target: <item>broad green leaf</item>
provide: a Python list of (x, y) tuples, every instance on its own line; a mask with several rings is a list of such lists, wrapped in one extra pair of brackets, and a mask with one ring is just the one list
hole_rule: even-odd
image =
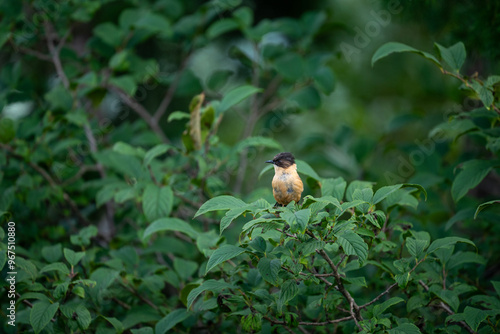
[(420, 334), (421, 332), (417, 326), (413, 324), (409, 323), (404, 323), (392, 329), (388, 330), (388, 334)]
[(113, 151), (117, 152), (121, 154), (126, 155), (136, 156), (142, 159), (144, 156), (144, 150), (140, 148), (137, 148), (123, 142), (118, 142), (113, 145)]
[(65, 275), (68, 275), (70, 272), (68, 268), (64, 263), (60, 262), (54, 262), (56, 263), (52, 263), (45, 266), (40, 270), (40, 273), (51, 271), (58, 271)]
[[(171, 113), (170, 113), (167, 119), (167, 123), (168, 121), (169, 123), (173, 121), (186, 119), (190, 119), (190, 114), (186, 112), (180, 111), (175, 111)], [(161, 143), (160, 145), (162, 145)], [(164, 145), (166, 145), (165, 143)]]
[(304, 161), (297, 159), (296, 158), (297, 169), (298, 173), (303, 174), (307, 176), (312, 178), (317, 181), (320, 182), (321, 178), (319, 176), (314, 170), (311, 166)]
[(405, 301), (402, 298), (398, 297), (394, 297), (387, 300), (380, 304), (374, 306), (373, 311), (373, 315), (374, 317), (378, 317), (380, 315), (387, 309), (392, 306), (400, 303)]
[(474, 219), (476, 219), (479, 212), (486, 208), (486, 207), (491, 205), (494, 204), (500, 204), (500, 199), (496, 199), (498, 200), (494, 200), (483, 203), (478, 206), (476, 210), (474, 215)]
[(361, 237), (351, 230), (347, 230), (338, 236), (337, 234), (337, 242), (343, 249), (346, 255), (354, 255), (358, 256), (360, 264), (363, 264), (367, 257), (368, 253), (368, 246)]
[(38, 271), (35, 265), (29, 260), (27, 260), (19, 256), (16, 256), (16, 266), (23, 270), (25, 273), (29, 275), (31, 280), (34, 282), (36, 279), (38, 275)]
[(62, 248), (61, 244), (57, 244), (50, 246), (46, 246), (42, 248), (41, 253), (44, 259), (48, 262), (55, 262), (59, 260), (62, 256)]
[(377, 49), (372, 58), (371, 62), (372, 66), (379, 60), (393, 53), (408, 52), (415, 53), (425, 58), (430, 60), (434, 63), (441, 68), (441, 65), (438, 59), (431, 54), (416, 49), (410, 46), (401, 43), (395, 42), (388, 42)]
[(226, 244), (215, 250), (209, 259), (206, 268), (205, 275), (211, 270), (218, 265), (243, 253), (245, 252), (245, 249), (232, 245)]
[(73, 250), (66, 248), (63, 249), (64, 256), (70, 265), (75, 266), (76, 266), (81, 259), (85, 256), (85, 252), (74, 252)]
[(329, 67), (321, 67), (313, 76), (315, 84), (321, 91), (323, 94), (328, 95), (332, 93), (334, 89), (335, 83), (335, 79), (334, 75), (332, 71)]
[(433, 242), (432, 243), (429, 247), (427, 251), (427, 255), (432, 253), (438, 249), (444, 247), (454, 245), (458, 242), (461, 242), (469, 244), (477, 248), (473, 242), (467, 239), (458, 237), (447, 237), (439, 239), (438, 239)]
[(239, 199), (231, 196), (223, 195), (211, 199), (204, 203), (196, 213), (194, 217), (195, 218), (199, 216), (208, 212), (222, 210), (228, 210), (238, 208), (246, 205), (246, 203)]
[(232, 221), (240, 216), (245, 212), (249, 211), (249, 208), (246, 206), (242, 207), (238, 208), (232, 209), (226, 212), (225, 216), (221, 219), (220, 224), (220, 230), (219, 234), (222, 235), (223, 231), (232, 223)]
[(293, 104), (297, 104), (299, 108), (311, 110), (319, 107), (321, 103), (321, 98), (318, 91), (312, 86), (306, 86), (296, 91), (289, 95), (288, 100)]
[(93, 33), (102, 40), (109, 45), (114, 47), (118, 47), (122, 42), (124, 36), (124, 32), (117, 27), (117, 26), (110, 22), (106, 22), (98, 25), (94, 28)]
[(259, 262), (257, 266), (257, 268), (263, 279), (273, 285), (276, 285), (278, 280), (278, 274), (281, 267), (281, 261), (278, 259), (272, 259), (272, 260), (266, 257), (263, 257)]
[(372, 188), (374, 183), (372, 182), (362, 181), (356, 180), (351, 182), (347, 188), (345, 196), (347, 201), (353, 201), (353, 195), (356, 190), (359, 189), (361, 190), (367, 188)]
[(443, 290), (441, 286), (436, 285), (432, 285), (429, 290), (432, 293), (442, 300), (452, 308), (454, 312), (457, 312), (460, 302), (457, 293), (451, 290)]
[(395, 275), (394, 278), (396, 282), (397, 282), (399, 287), (404, 288), (406, 287), (408, 283), (410, 278), (410, 274), (409, 272), (405, 272), (405, 273)]
[(438, 51), (441, 57), (445, 62), (454, 72), (458, 73), (466, 59), (466, 52), (464, 44), (461, 42), (459, 42), (448, 48), (442, 46), (437, 43), (435, 43), (436, 48)]
[(465, 263), (475, 263), (479, 264), (484, 265), (487, 263), (486, 259), (482, 256), (476, 253), (472, 252), (458, 252), (452, 256), (449, 260), (447, 264), (447, 268), (451, 270), (452, 269), (457, 267), (459, 268)]
[(232, 70), (218, 70), (213, 72), (210, 76), (207, 81), (207, 86), (212, 90), (217, 91), (223, 88), (226, 84), (229, 78), (235, 74)]
[(304, 72), (304, 62), (301, 56), (297, 54), (292, 52), (288, 52), (276, 60), (274, 66), (278, 73), (284, 78), (291, 81), (297, 81), (303, 76)]
[(173, 149), (176, 148), (172, 146), (167, 144), (158, 144), (146, 152), (144, 156), (143, 164), (146, 166), (150, 164), (153, 159), (163, 154), (169, 150), (169, 149)]
[(324, 196), (332, 196), (338, 200), (341, 201), (343, 198), (346, 188), (347, 184), (345, 180), (341, 177), (336, 177), (338, 178), (323, 179), (321, 182), (321, 195)]
[(61, 84), (55, 86), (48, 92), (44, 96), (45, 100), (50, 103), (52, 109), (56, 110), (57, 109), (67, 112), (69, 112), (73, 105), (73, 98), (70, 92)]
[(4, 143), (5, 144), (10, 142), (15, 136), (15, 128), (13, 120), (9, 118), (1, 118), (0, 121), (0, 143)]
[[(91, 314), (90, 313), (88, 309), (82, 304), (81, 304), (75, 309), (77, 323), (78, 323), (79, 327), (85, 330), (88, 328), (92, 320)], [(77, 288), (81, 288), (82, 293), (85, 293), (84, 292), (83, 288), (79, 287), (75, 287)]]
[(493, 86), (500, 82), (500, 75), (493, 75), (488, 77), (485, 83), (485, 86), (490, 87), (488, 88), (493, 88)]
[(416, 258), (420, 258), (421, 256), (424, 252), (425, 248), (429, 245), (429, 241), (427, 240), (420, 240), (412, 237), (408, 237), (406, 240), (406, 246), (410, 254)]
[(213, 39), (227, 32), (237, 29), (239, 25), (238, 24), (234, 19), (230, 18), (225, 18), (217, 20), (206, 30), (206, 34), (209, 39)]
[(35, 333), (40, 333), (47, 325), (55, 315), (59, 307), (59, 303), (49, 304), (51, 303), (40, 301), (42, 302), (35, 303), (31, 309), (30, 314), (30, 323)]
[(478, 96), (479, 98), (483, 103), (486, 109), (490, 110), (492, 105), (494, 101), (494, 97), (493, 93), (490, 89), (479, 82), (474, 80), (473, 82), (472, 80), (471, 86)]
[(165, 16), (158, 14), (148, 10), (149, 11), (142, 11), (140, 16), (138, 18), (135, 23), (135, 27), (137, 28), (146, 30), (149, 33), (159, 33), (161, 36), (166, 37), (170, 36), (172, 33), (172, 31), (170, 23)]
[(235, 147), (235, 153), (239, 153), (248, 147), (258, 147), (260, 148), (265, 147), (278, 150), (279, 151), (283, 151), (283, 149), (282, 145), (273, 139), (271, 138), (256, 136), (258, 137), (249, 137), (239, 142)]
[(119, 277), (120, 272), (117, 270), (111, 269), (109, 268), (101, 267), (92, 272), (91, 276), (90, 274), (90, 279), (96, 282), (96, 288), (101, 290), (105, 290), (113, 283), (115, 279)]
[(162, 218), (155, 221), (146, 228), (142, 237), (143, 241), (148, 237), (154, 233), (161, 231), (176, 231), (181, 232), (185, 234), (194, 239), (198, 237), (199, 233), (189, 224), (181, 219), (175, 218)]
[(211, 291), (216, 292), (214, 291), (219, 291), (230, 288), (234, 288), (234, 286), (230, 284), (225, 282), (222, 279), (218, 281), (212, 279), (204, 282), (198, 287), (192, 290), (189, 294), (187, 298), (187, 309), (191, 309), (190, 308), (196, 298), (203, 292), (208, 290)]
[(245, 86), (240, 86), (232, 90), (225, 95), (222, 100), (217, 109), (218, 113), (222, 113), (230, 109), (230, 108), (244, 100), (250, 96), (262, 91), (263, 89), (248, 85), (243, 85)]
[(161, 187), (154, 184), (149, 184), (146, 188), (143, 195), (142, 200), (142, 205), (144, 213), (148, 221), (152, 221), (169, 216), (172, 209), (174, 197), (172, 189), (168, 186)]
[(137, 84), (134, 79), (131, 75), (124, 75), (117, 77), (113, 77), (109, 80), (110, 84), (119, 88), (124, 91), (124, 92), (130, 96), (134, 96), (137, 88)]
[(175, 309), (163, 318), (158, 322), (157, 323), (155, 327), (155, 334), (164, 334), (166, 333), (176, 325), (181, 322), (185, 320), (190, 314), (187, 309)]
[(309, 219), (311, 215), (311, 209), (304, 209), (295, 212), (287, 211), (283, 212), (281, 216), (289, 225), (292, 232), (296, 232), (305, 233), (305, 231), (309, 222)]
[(281, 288), (278, 299), (278, 313), (282, 313), (283, 309), (284, 306), (298, 294), (298, 290), (297, 282), (293, 279), (284, 282), (281, 286)]
[(457, 202), (464, 196), (466, 195), (469, 190), (475, 187), (488, 175), (494, 165), (499, 165), (499, 161), (470, 160), (462, 164), (462, 169), (459, 173), (455, 178), (453, 182), (451, 191), (454, 201)]
[(500, 297), (500, 281), (490, 281), (494, 287), (495, 290), (498, 296)]
[(124, 327), (121, 321), (120, 321), (116, 318), (112, 317), (108, 317), (102, 316), (104, 319), (110, 323), (118, 334), (122, 333), (124, 331)]

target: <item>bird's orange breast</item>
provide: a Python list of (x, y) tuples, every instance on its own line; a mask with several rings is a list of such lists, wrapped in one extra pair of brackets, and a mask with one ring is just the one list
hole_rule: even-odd
[(277, 202), (282, 205), (286, 206), (292, 201), (298, 202), (300, 200), (303, 189), (303, 184), (295, 168), (290, 167), (286, 169), (281, 168), (277, 168), (275, 175), (272, 182), (273, 192), (274, 197)]

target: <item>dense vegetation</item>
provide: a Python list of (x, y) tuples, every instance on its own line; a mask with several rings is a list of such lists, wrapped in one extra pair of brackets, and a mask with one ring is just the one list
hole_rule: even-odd
[[(497, 28), (485, 31), (478, 44), (461, 28), (448, 35), (444, 42), (421, 38), (403, 40), (390, 25), (401, 25), (412, 31), (405, 4), (381, 1), (380, 6), (348, 11), (347, 20), (356, 13), (368, 19), (348, 25), (335, 15), (336, 3), (289, 16), (275, 14), (267, 5), (235, 0), (205, 2), (172, 0), (148, 1), (55, 1), (36, 0), (0, 3), (0, 58), (3, 64), (0, 75), (0, 255), (2, 332), (69, 333), (241, 333), (402, 333), (491, 333), (500, 331), (499, 207), (500, 199), (500, 75), (478, 71), (466, 56), (472, 52), (488, 71), (496, 71), (497, 52), (490, 50)], [(270, 183), (273, 171), (263, 163), (282, 150), (294, 152), (305, 189), (302, 202), (274, 208)], [(464, 9), (473, 12), (472, 29), (483, 33), (483, 18), (498, 10), (491, 4), (480, 10), (466, 3), (450, 14), (450, 23), (464, 18)], [(389, 42), (382, 45), (378, 39), (385, 28)], [(428, 4), (411, 4), (413, 9), (430, 9)]]

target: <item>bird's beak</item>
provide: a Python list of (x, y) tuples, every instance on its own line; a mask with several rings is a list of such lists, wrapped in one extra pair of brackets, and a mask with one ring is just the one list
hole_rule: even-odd
[(264, 163), (269, 163), (274, 164), (274, 161), (273, 160), (269, 160)]

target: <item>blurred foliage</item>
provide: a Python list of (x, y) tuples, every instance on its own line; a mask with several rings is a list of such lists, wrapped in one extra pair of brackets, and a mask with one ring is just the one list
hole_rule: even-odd
[[(498, 245), (500, 182), (498, 174), (499, 118), (498, 33), (498, 4), (488, 1), (485, 5), (395, 1), (315, 1), (297, 6), (235, 0), (57, 1), (34, 0), (0, 3), (0, 151), (0, 266), (3, 278), (16, 268), (16, 328), (2, 322), (2, 332), (164, 333), (174, 328), (179, 332), (327, 332), (332, 324), (341, 332), (498, 332), (500, 250)], [(294, 152), (306, 187), (302, 206), (271, 208), (270, 174), (263, 161), (283, 150)], [(381, 59), (394, 52), (412, 52), (424, 57), (398, 56)], [(12, 284), (2, 279), (2, 295), (11, 292)], [(4, 299), (0, 311), (7, 320), (9, 300)], [(436, 40), (434, 52), (420, 52)], [(420, 201), (416, 189), (427, 194), (427, 201)], [(391, 307), (405, 301), (406, 307)]]

